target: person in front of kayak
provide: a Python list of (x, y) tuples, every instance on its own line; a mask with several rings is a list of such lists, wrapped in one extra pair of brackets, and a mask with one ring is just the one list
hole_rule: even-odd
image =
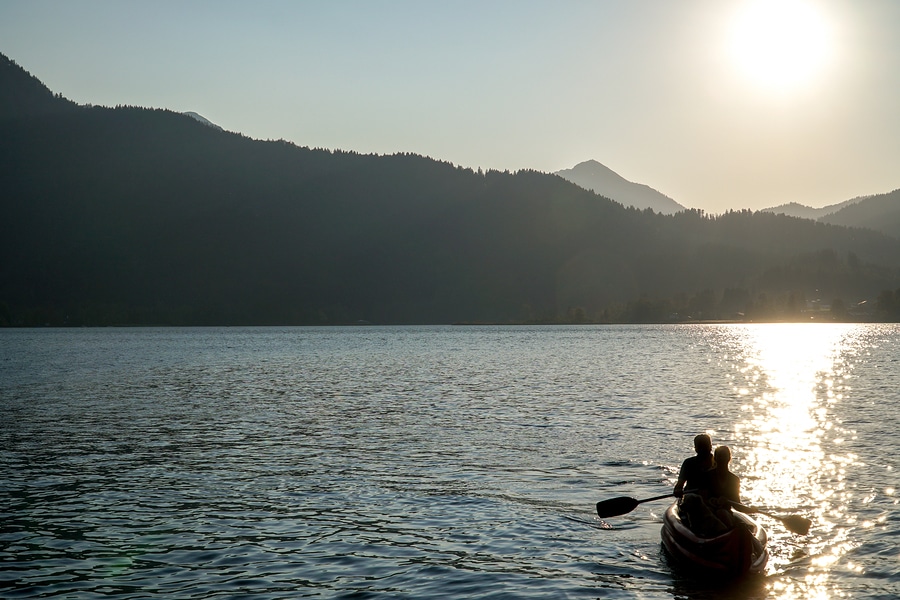
[(693, 493), (703, 496), (708, 495), (715, 467), (715, 462), (712, 450), (712, 444), (710, 436), (706, 434), (700, 434), (694, 437), (694, 447), (696, 455), (683, 460), (673, 492), (675, 497), (682, 498), (684, 494)]

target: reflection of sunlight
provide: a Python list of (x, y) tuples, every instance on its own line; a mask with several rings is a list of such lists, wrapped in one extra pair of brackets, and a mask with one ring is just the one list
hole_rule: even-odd
[[(741, 419), (735, 426), (735, 436), (740, 455), (738, 472), (742, 476), (744, 501), (784, 514), (801, 513), (814, 519), (813, 531), (807, 539), (795, 540), (780, 527), (770, 526), (772, 563), (775, 570), (805, 556), (810, 557), (806, 564), (808, 571), (801, 590), (797, 581), (772, 583), (778, 598), (828, 598), (828, 570), (854, 547), (848, 539), (851, 528), (837, 529), (837, 524), (850, 524), (854, 519), (847, 512), (851, 490), (847, 490), (846, 473), (860, 463), (853, 453), (841, 452), (843, 440), (855, 434), (835, 421), (830, 406), (843, 398), (846, 354), (853, 352), (853, 325), (797, 324), (769, 324), (736, 329), (741, 374), (735, 384), (735, 392), (746, 400)], [(816, 530), (830, 532), (827, 547)]]
[[(824, 387), (827, 395), (832, 394), (832, 369), (836, 343), (840, 341), (842, 329), (805, 324), (760, 325), (749, 329), (745, 340), (746, 362), (744, 372), (751, 386), (756, 388), (752, 405), (746, 407), (749, 419), (738, 425), (736, 433), (741, 437), (745, 434), (752, 436), (752, 445), (744, 467), (753, 469), (753, 481), (746, 486), (749, 493), (773, 506), (794, 504), (808, 487), (810, 478), (822, 465), (823, 457), (819, 442), (824, 429), (833, 425), (825, 420), (827, 413), (818, 403), (817, 388)], [(759, 489), (751, 489), (756, 482), (762, 484)]]

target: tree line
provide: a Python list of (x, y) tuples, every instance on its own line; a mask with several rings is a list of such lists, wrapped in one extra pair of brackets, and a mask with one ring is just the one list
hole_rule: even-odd
[(183, 114), (135, 107), (79, 107), (51, 93), (16, 66), (0, 68), (0, 210), (0, 325), (179, 325), (512, 322), (659, 322), (724, 319), (800, 319), (823, 305), (839, 319), (887, 318), (888, 311), (858, 308), (879, 305), (882, 291), (900, 288), (900, 240), (881, 234), (765, 213), (734, 211), (714, 217), (695, 210), (669, 215), (627, 208), (554, 176), (533, 171), (506, 172), (473, 170), (411, 153), (382, 156), (301, 147), (282, 141), (261, 141), (209, 127)]

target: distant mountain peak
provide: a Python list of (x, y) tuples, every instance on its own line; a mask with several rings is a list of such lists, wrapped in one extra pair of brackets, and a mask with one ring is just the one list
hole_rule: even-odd
[(195, 112), (191, 111), (181, 113), (192, 118), (197, 121), (215, 129), (222, 131), (224, 129), (216, 124), (210, 121), (201, 115)]
[(591, 159), (580, 163), (568, 171), (572, 171), (591, 172), (598, 175), (608, 176), (615, 179), (626, 181), (628, 181), (608, 167), (593, 159)]
[(595, 160), (591, 159), (577, 164), (574, 168), (557, 171), (555, 174), (579, 186), (611, 199), (627, 207), (631, 206), (642, 210), (648, 208), (663, 214), (671, 214), (685, 210), (685, 207), (666, 195), (646, 185), (629, 181), (608, 167)]

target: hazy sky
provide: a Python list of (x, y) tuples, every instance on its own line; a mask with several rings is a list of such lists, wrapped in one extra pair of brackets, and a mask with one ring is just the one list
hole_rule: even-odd
[(300, 145), (374, 153), (414, 152), (472, 168), (559, 170), (589, 159), (596, 159), (628, 179), (652, 186), (684, 205), (716, 213), (732, 208), (762, 208), (792, 201), (818, 207), (862, 195), (900, 189), (900, 0), (741, 1), (717, 0), (472, 1), (212, 0), (0, 0), (0, 50), (57, 92), (77, 102), (105, 105), (127, 104), (197, 112), (226, 129), (263, 139), (288, 139)]

